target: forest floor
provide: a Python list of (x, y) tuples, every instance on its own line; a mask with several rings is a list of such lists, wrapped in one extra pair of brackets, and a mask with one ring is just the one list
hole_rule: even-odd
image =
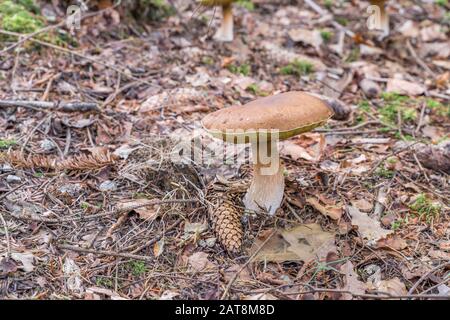
[[(392, 28), (390, 36), (379, 41), (379, 33), (367, 30), (367, 1), (344, 1), (331, 5), (329, 1), (317, 1), (316, 11), (306, 3), (255, 1), (254, 6), (235, 6), (235, 40), (231, 43), (215, 43), (211, 37), (219, 23), (219, 12), (196, 10), (195, 4), (176, 0), (177, 13), (158, 22), (137, 23), (123, 19), (115, 8), (84, 19), (71, 44), (50, 42), (42, 33), (18, 42), (18, 38), (2, 32), (0, 75), (0, 297), (11, 299), (388, 299), (450, 298), (449, 133), (450, 120), (449, 5), (445, 2), (397, 1), (389, 4)], [(265, 96), (293, 90), (311, 91), (337, 100), (345, 109), (323, 127), (283, 143), (280, 151), (286, 166), (286, 189), (283, 204), (275, 216), (241, 211), (244, 239), (241, 254), (230, 256), (217, 240), (208, 220), (209, 203), (251, 175), (250, 165), (172, 161), (173, 148), (185, 138), (199, 138), (208, 146), (219, 144), (201, 131), (200, 120), (210, 112)]]

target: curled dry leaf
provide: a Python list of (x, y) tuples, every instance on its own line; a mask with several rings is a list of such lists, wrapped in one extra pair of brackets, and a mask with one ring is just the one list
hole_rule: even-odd
[(342, 204), (332, 205), (325, 204), (325, 205), (320, 204), (319, 200), (315, 198), (311, 197), (306, 199), (306, 202), (309, 204), (325, 216), (327, 216), (334, 220), (339, 220), (342, 216), (343, 211)]
[[(156, 204), (152, 204), (155, 200), (143, 199), (134, 199), (130, 200), (125, 200), (117, 205), (117, 209), (121, 211), (134, 211), (138, 214), (139, 218), (149, 221), (153, 221), (158, 215), (160, 206)], [(149, 204), (145, 206), (145, 204)], [(143, 207), (137, 207), (142, 206)]]
[(364, 239), (368, 240), (370, 245), (375, 243), (393, 232), (392, 230), (386, 230), (381, 227), (380, 222), (370, 217), (365, 213), (362, 212), (355, 207), (348, 205), (347, 210), (352, 219), (351, 220), (352, 225), (357, 228), (358, 231)]
[(280, 155), (290, 156), (292, 159), (297, 160), (301, 158), (313, 162), (319, 161), (324, 151), (326, 146), (326, 142), (324, 137), (322, 134), (314, 133), (310, 133), (308, 134), (304, 134), (294, 138), (281, 142)]
[(164, 245), (165, 243), (164, 239), (161, 239), (154, 244), (153, 251), (155, 257), (159, 257), (164, 251)]

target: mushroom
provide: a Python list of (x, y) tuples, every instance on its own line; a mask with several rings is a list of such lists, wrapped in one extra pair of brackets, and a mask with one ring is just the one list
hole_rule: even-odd
[(372, 5), (378, 6), (378, 7), (380, 11), (380, 26), (382, 31), (383, 31), (379, 38), (381, 40), (388, 36), (389, 36), (390, 31), (389, 20), (389, 16), (387, 12), (386, 11), (385, 4), (388, 0), (369, 0)]
[(232, 4), (236, 0), (200, 0), (200, 3), (205, 6), (222, 6), (222, 20), (221, 25), (214, 36), (214, 39), (221, 42), (229, 42), (233, 41), (233, 21)]
[(202, 121), (203, 127), (213, 136), (234, 144), (245, 143), (251, 143), (253, 162), (253, 179), (244, 199), (246, 209), (258, 212), (266, 212), (272, 216), (280, 206), (284, 192), (284, 167), (280, 160), (278, 149), (278, 142), (311, 130), (323, 124), (334, 114), (324, 101), (305, 92), (293, 91), (272, 96), (261, 98), (244, 105), (221, 109), (204, 117)]

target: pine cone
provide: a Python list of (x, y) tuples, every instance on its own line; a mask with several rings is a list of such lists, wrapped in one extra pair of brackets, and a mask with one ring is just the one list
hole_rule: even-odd
[(215, 207), (210, 210), (210, 219), (215, 233), (222, 246), (231, 254), (236, 254), (240, 252), (243, 237), (243, 233), (239, 211), (229, 199), (221, 199)]

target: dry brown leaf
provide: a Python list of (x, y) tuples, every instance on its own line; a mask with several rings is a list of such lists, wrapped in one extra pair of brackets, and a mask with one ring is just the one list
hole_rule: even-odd
[(367, 214), (360, 211), (355, 207), (348, 205), (347, 210), (350, 215), (352, 219), (351, 222), (353, 226), (356, 226), (358, 231), (364, 239), (370, 241), (368, 242), (373, 244), (380, 239), (385, 237), (394, 231), (386, 230), (381, 227), (380, 222), (368, 216)]
[(343, 209), (342, 210), (342, 205), (321, 205), (317, 199), (311, 197), (306, 199), (306, 202), (309, 204), (325, 216), (327, 216), (334, 220), (338, 220), (342, 217)]
[(215, 266), (212, 262), (208, 260), (208, 254), (204, 252), (197, 252), (193, 254), (188, 258), (188, 260), (189, 264), (195, 272), (196, 271), (203, 271), (205, 270), (214, 268)]
[(363, 198), (361, 199), (359, 199), (351, 201), (352, 205), (359, 209), (360, 210), (365, 212), (369, 212), (372, 211), (373, 207), (373, 203), (370, 202)]
[(280, 154), (291, 157), (292, 159), (297, 160), (301, 158), (310, 161), (315, 162), (319, 161), (323, 153), (326, 146), (326, 142), (324, 136), (318, 133), (312, 133), (308, 134), (305, 134), (295, 138), (287, 140), (281, 143)]
[(407, 241), (399, 237), (401, 236), (396, 235), (392, 235), (387, 237), (383, 239), (378, 240), (377, 245), (376, 243), (376, 248), (385, 248), (397, 250), (402, 250), (408, 247)]
[(386, 92), (393, 92), (406, 95), (413, 96), (422, 95), (425, 91), (425, 87), (417, 83), (411, 82), (404, 80), (392, 78), (388, 80), (386, 90)]
[(313, 46), (316, 50), (318, 52), (320, 52), (320, 46), (322, 45), (323, 41), (320, 31), (316, 30), (312, 30), (297, 28), (298, 29), (293, 29), (288, 32), (289, 37), (295, 42), (301, 42), (305, 44)]
[[(340, 271), (344, 276), (344, 286), (340, 289), (348, 291), (355, 294), (364, 294), (367, 287), (366, 284), (359, 280), (358, 279), (358, 274), (354, 270), (353, 264), (349, 261), (341, 266)], [(342, 293), (342, 300), (350, 300), (354, 297), (349, 293)]]
[[(276, 262), (291, 261), (310, 261), (316, 259), (325, 259), (327, 255), (330, 251), (336, 251), (334, 240), (335, 234), (330, 232), (323, 231), (319, 224), (306, 224), (299, 225), (291, 229), (278, 231), (264, 246), (255, 257), (256, 261), (272, 261)], [(259, 237), (250, 250), (253, 253), (257, 251), (265, 239)]]
[(394, 277), (394, 278), (387, 280), (382, 280), (373, 284), (373, 285), (377, 291), (382, 292), (388, 293), (393, 296), (404, 296), (408, 294), (405, 284), (401, 282), (401, 281), (398, 277)]
[(153, 253), (155, 257), (159, 257), (164, 251), (164, 243), (165, 245), (164, 239), (162, 239), (158, 241), (154, 244), (153, 251)]
[[(140, 216), (138, 217), (147, 221), (153, 221), (158, 215), (159, 210), (160, 206), (156, 204), (152, 204), (155, 200), (143, 199), (132, 199), (130, 200), (124, 200), (120, 202), (117, 206), (118, 210), (125, 211), (129, 208), (129, 211), (134, 211)], [(134, 207), (141, 206), (143, 207), (136, 208)], [(145, 206), (145, 204), (149, 204)]]

